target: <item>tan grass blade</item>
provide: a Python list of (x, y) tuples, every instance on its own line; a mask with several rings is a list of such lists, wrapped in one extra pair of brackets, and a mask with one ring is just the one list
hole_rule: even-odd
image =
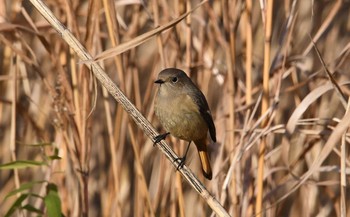
[[(341, 89), (337, 83), (333, 76), (328, 69), (317, 47), (314, 41), (311, 39), (312, 43), (317, 54), (327, 75), (327, 76), (332, 84), (337, 93), (344, 108), (347, 108), (347, 101), (345, 96)], [(311, 36), (309, 37), (311, 38)]]
[(191, 10), (172, 21), (166, 24), (148, 32), (136, 37), (133, 39), (127, 42), (121, 44), (116, 47), (112, 48), (109, 49), (103, 52), (96, 56), (93, 60), (96, 61), (100, 61), (109, 58), (111, 58), (122, 53), (135, 47), (141, 44), (164, 31), (174, 26), (185, 18), (190, 14), (201, 6), (208, 1), (203, 1)]
[[(294, 111), (290, 118), (289, 119), (286, 126), (286, 129), (289, 134), (291, 134), (294, 132), (299, 120), (312, 103), (313, 103), (320, 97), (325, 93), (330, 90), (333, 89), (333, 85), (331, 83), (327, 83), (327, 84), (321, 86), (315, 89), (308, 94), (302, 101)], [(341, 86), (350, 84), (350, 82), (346, 82), (341, 84), (339, 85)]]

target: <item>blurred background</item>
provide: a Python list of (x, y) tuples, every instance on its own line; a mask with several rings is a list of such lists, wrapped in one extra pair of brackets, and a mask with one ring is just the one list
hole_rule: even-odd
[[(213, 144), (208, 140), (214, 179), (207, 181), (202, 175), (195, 146), (191, 146), (186, 164), (232, 216), (350, 216), (348, 195), (349, 169), (348, 133), (344, 135), (342, 140), (334, 141), (328, 152), (323, 152), (338, 124), (345, 114), (349, 93), (349, 77), (350, 1), (311, 0), (297, 1), (290, 0), (274, 1), (273, 8), (269, 8), (265, 1), (222, 0), (207, 2), (178, 24), (134, 48), (100, 62), (110, 77), (160, 133), (164, 132), (154, 114), (153, 101), (157, 86), (153, 83), (160, 71), (167, 67), (176, 67), (185, 71), (206, 95), (216, 125), (218, 142)], [(199, 195), (181, 176), (161, 152), (106, 91), (57, 33), (28, 0), (0, 0), (0, 215), (21, 216), (50, 215), (50, 196), (65, 216), (213, 216), (212, 210)], [(133, 0), (44, 0), (46, 4), (64, 25), (71, 31), (93, 56), (166, 24), (195, 7), (201, 1)], [(330, 80), (313, 47), (311, 37), (316, 44), (325, 64), (343, 93), (339, 95), (330, 85)], [(187, 144), (170, 136), (166, 140), (178, 155), (183, 155)], [(312, 174), (292, 193), (291, 186), (310, 170)], [(310, 165), (320, 156), (325, 157), (322, 166), (314, 168)], [(272, 26), (268, 23), (270, 13), (272, 17)]]

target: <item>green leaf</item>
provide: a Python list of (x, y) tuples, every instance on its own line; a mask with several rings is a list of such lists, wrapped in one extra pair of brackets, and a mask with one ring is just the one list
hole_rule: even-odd
[(33, 181), (31, 182), (23, 183), (19, 188), (14, 190), (10, 192), (6, 195), (5, 200), (10, 197), (14, 195), (15, 195), (20, 192), (25, 191), (32, 188), (34, 186), (32, 185), (44, 183), (46, 181)]
[(56, 146), (54, 149), (54, 153), (56, 153), (53, 155), (58, 155), (59, 154), (59, 150)]
[(26, 205), (21, 208), (30, 211), (28, 212), (33, 212), (39, 214), (44, 214), (42, 211), (29, 204)]
[(49, 156), (47, 157), (51, 160), (59, 160), (62, 158), (60, 156), (56, 155), (51, 155), (53, 156)]
[(53, 160), (60, 160), (61, 158), (59, 155), (59, 149), (58, 148), (54, 148), (54, 154), (50, 156), (48, 156), (48, 159)]
[(9, 217), (12, 216), (12, 215), (17, 209), (22, 207), (21, 203), (28, 197), (28, 194), (21, 194), (20, 197), (17, 198), (17, 199), (12, 205), (8, 211), (5, 215), (5, 217)]
[(29, 160), (25, 161), (21, 160), (19, 161), (15, 161), (5, 164), (1, 164), (0, 167), (1, 170), (6, 169), (20, 169), (29, 167), (33, 167), (45, 165), (47, 164), (45, 162), (37, 161), (31, 161)]
[(47, 210), (47, 213), (49, 217), (60, 217), (62, 216), (61, 209), (61, 201), (58, 194), (57, 190), (57, 186), (54, 184), (50, 183), (47, 187), (47, 194), (44, 198), (44, 202), (46, 206)]

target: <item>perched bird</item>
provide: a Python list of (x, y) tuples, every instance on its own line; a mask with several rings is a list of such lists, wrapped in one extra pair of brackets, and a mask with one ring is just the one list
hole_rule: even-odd
[(160, 72), (155, 83), (160, 85), (155, 100), (155, 113), (161, 124), (165, 129), (168, 132), (155, 137), (155, 143), (159, 142), (164, 139), (169, 134), (170, 134), (178, 138), (189, 142), (187, 148), (185, 155), (181, 158), (179, 166), (184, 164), (189, 147), (192, 140), (195, 144), (198, 151), (203, 173), (206, 178), (210, 180), (212, 179), (212, 174), (207, 147), (207, 136), (208, 130), (213, 141), (216, 142), (216, 129), (210, 112), (209, 107), (204, 95), (200, 90), (182, 70), (174, 68), (167, 68)]

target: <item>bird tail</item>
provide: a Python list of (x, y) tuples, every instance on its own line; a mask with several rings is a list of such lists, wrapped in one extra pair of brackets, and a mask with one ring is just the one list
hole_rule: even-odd
[(202, 168), (203, 175), (209, 180), (213, 179), (212, 178), (212, 171), (209, 159), (208, 151), (207, 150), (206, 139), (203, 139), (205, 140), (195, 141), (195, 142), (198, 152)]

